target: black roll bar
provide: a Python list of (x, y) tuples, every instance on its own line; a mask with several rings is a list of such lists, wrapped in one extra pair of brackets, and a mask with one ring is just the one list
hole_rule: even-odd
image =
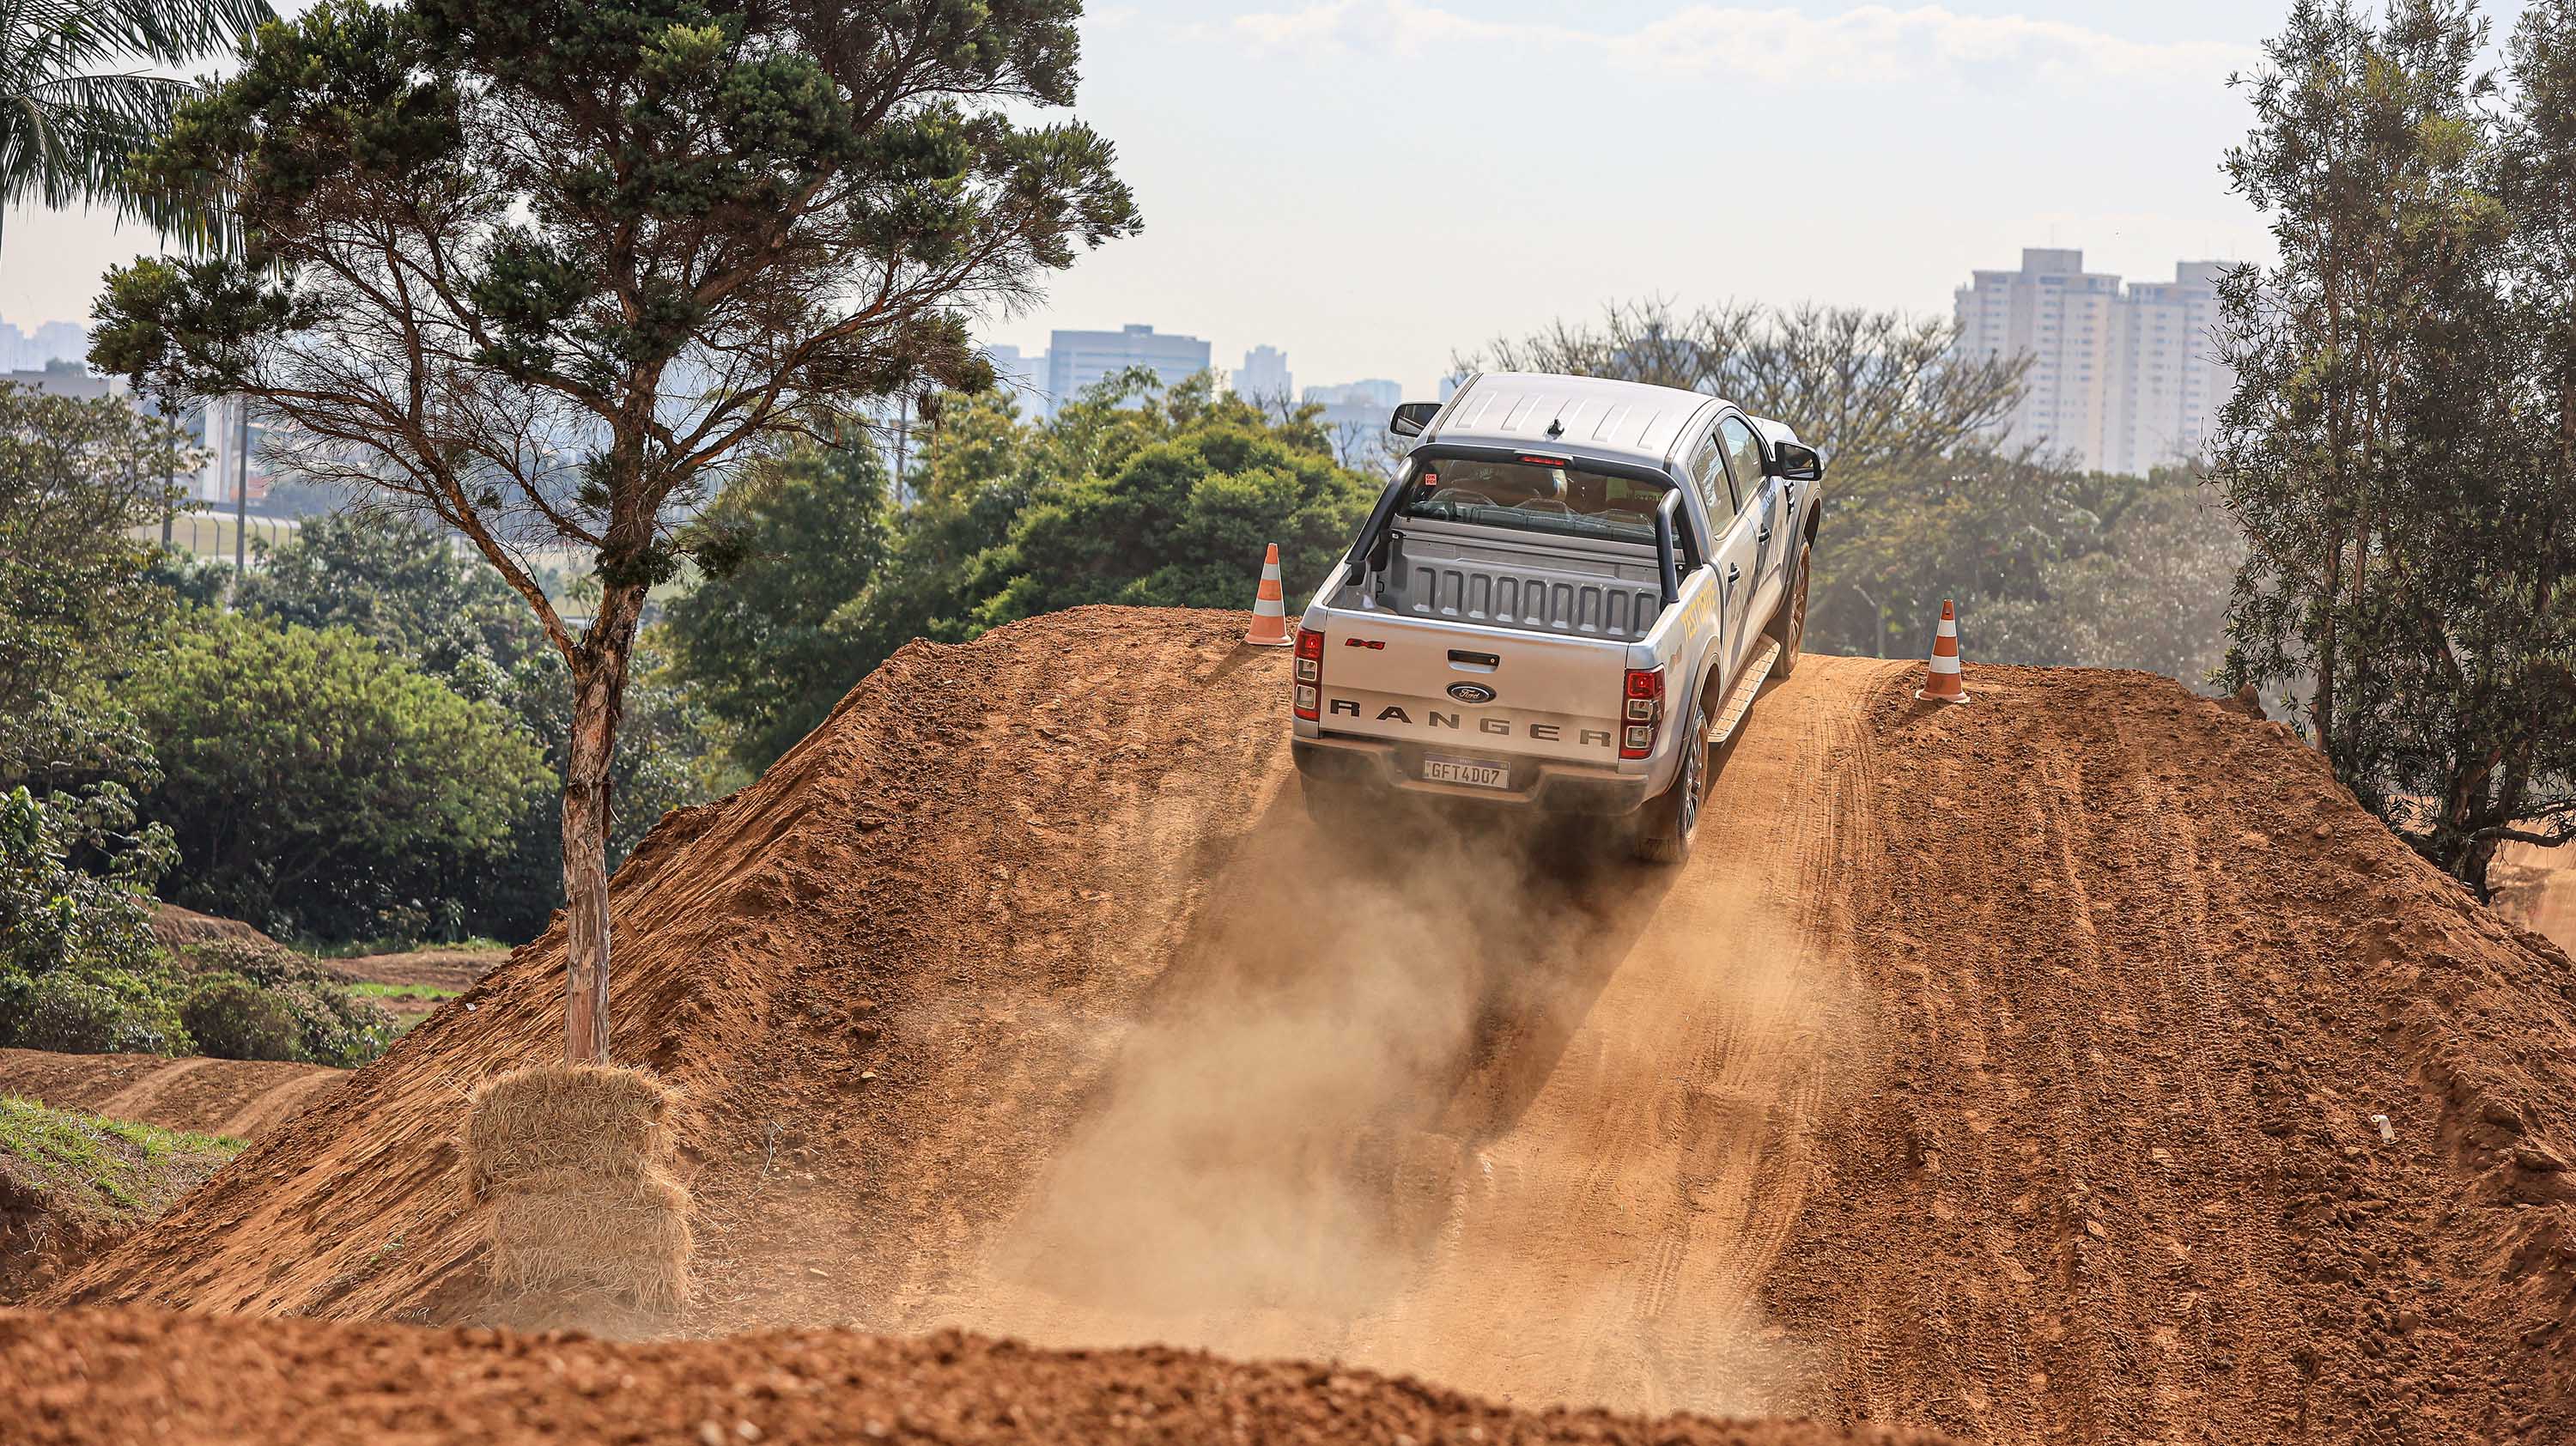
[(1661, 603), (1664, 608), (1671, 608), (1677, 603), (1680, 588), (1676, 543), (1675, 512), (1682, 499), (1681, 489), (1669, 488), (1656, 507), (1655, 526), (1661, 588)]

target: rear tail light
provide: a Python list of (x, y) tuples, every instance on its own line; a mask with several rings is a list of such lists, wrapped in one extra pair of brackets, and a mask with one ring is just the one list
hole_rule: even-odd
[(1658, 726), (1663, 715), (1665, 688), (1664, 671), (1660, 668), (1644, 670), (1628, 670), (1625, 675), (1620, 756), (1624, 759), (1644, 759), (1654, 752)]
[(1293, 704), (1295, 717), (1308, 721), (1319, 721), (1321, 671), (1325, 640), (1323, 632), (1301, 628), (1298, 633), (1294, 653), (1295, 683)]

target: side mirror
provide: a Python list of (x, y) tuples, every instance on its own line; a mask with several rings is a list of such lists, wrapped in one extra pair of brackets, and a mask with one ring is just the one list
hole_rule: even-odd
[(1388, 425), (1388, 431), (1399, 437), (1415, 437), (1420, 435), (1441, 409), (1441, 404), (1434, 402), (1412, 402), (1401, 404), (1396, 408)]
[(1777, 444), (1774, 450), (1771, 469), (1774, 474), (1790, 481), (1819, 481), (1823, 475), (1823, 463), (1819, 454), (1812, 448), (1799, 443), (1785, 441)]

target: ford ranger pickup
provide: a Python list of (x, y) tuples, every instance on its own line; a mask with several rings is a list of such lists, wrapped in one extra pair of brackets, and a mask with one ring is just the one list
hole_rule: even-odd
[(1688, 856), (1715, 751), (1738, 730), (1766, 678), (1787, 676), (1796, 664), (1819, 514), (1822, 460), (1786, 426), (1699, 393), (1616, 380), (1492, 372), (1468, 377), (1447, 403), (1401, 406), (1389, 430), (1414, 442), (1361, 532), (1305, 610), (1295, 642), (1292, 749), (1310, 808), (1336, 826), (1379, 795), (1399, 793), (1621, 820), (1640, 858), (1675, 863)]

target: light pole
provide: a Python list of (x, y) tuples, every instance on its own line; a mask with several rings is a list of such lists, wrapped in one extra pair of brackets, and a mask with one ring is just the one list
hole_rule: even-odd
[(247, 397), (236, 400), (235, 436), (236, 466), (236, 559), (234, 591), (237, 597), (246, 569), (247, 491), (249, 431)]

